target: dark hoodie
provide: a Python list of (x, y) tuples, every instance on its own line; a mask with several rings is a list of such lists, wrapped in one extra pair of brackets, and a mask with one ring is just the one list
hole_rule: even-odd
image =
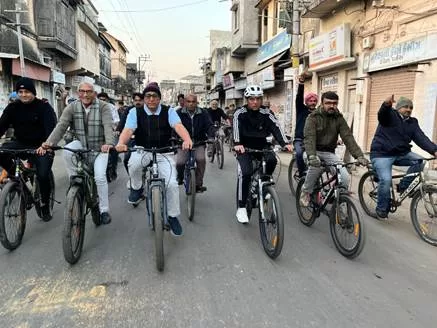
[(305, 149), (308, 156), (315, 155), (317, 151), (322, 151), (334, 153), (337, 146), (338, 136), (340, 135), (347, 149), (355, 159), (363, 155), (362, 151), (354, 139), (352, 132), (343, 116), (340, 112), (329, 114), (320, 107), (309, 115), (306, 121), (304, 131), (304, 138)]

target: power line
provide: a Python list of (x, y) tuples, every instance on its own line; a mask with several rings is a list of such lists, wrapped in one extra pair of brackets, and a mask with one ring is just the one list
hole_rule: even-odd
[(183, 4), (169, 7), (166, 7), (154, 9), (150, 9), (124, 10), (99, 10), (102, 12), (121, 12), (119, 13), (125, 12), (136, 13), (155, 12), (166, 11), (179, 8), (191, 6), (207, 2), (210, 0), (199, 0), (201, 1), (197, 1)]

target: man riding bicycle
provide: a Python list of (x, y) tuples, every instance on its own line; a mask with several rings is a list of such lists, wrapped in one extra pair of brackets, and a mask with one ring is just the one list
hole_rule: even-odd
[[(190, 136), (194, 143), (205, 141), (208, 139), (214, 139), (214, 135), (215, 131), (211, 120), (207, 112), (197, 106), (197, 96), (193, 94), (188, 94), (185, 99), (185, 107), (177, 111), (182, 123), (190, 135)], [(205, 145), (200, 145), (196, 147), (195, 153), (196, 165), (196, 192), (203, 192), (208, 189), (203, 184), (203, 180), (206, 166), (205, 151)], [(177, 175), (178, 184), (181, 185), (183, 181), (184, 170), (185, 164), (188, 158), (188, 150), (178, 149), (176, 161), (178, 177)]]
[[(36, 97), (36, 90), (33, 81), (28, 78), (20, 78), (16, 84), (16, 91), (18, 95), (18, 100), (8, 104), (0, 118), (0, 136), (4, 134), (11, 126), (14, 130), (14, 139), (3, 144), (1, 148), (14, 149), (37, 149), (40, 144), (50, 135), (56, 124), (56, 115), (49, 103), (45, 103)], [(42, 213), (44, 221), (48, 221), (51, 216), (49, 202), (50, 204), (50, 174), (53, 161), (53, 154), (46, 154), (42, 156), (29, 156), (28, 159), (36, 168), (36, 172), (41, 192)], [(3, 154), (0, 157), (0, 166), (4, 168), (12, 177), (15, 173), (11, 155)]]
[[(74, 140), (64, 146), (73, 149), (90, 149), (101, 153), (95, 154), (90, 154), (88, 158), (89, 164), (93, 163), (95, 181), (99, 198), (100, 221), (104, 224), (108, 224), (112, 221), (109, 212), (109, 208), (108, 185), (106, 173), (108, 162), (108, 153), (110, 148), (113, 147), (113, 131), (112, 126), (113, 122), (112, 117), (111, 108), (109, 104), (96, 98), (93, 84), (88, 82), (81, 82), (78, 87), (79, 100), (71, 103), (64, 109), (58, 123), (53, 131), (45, 142), (41, 146), (38, 150), (39, 154), (44, 154), (50, 147), (58, 144), (69, 127), (74, 131)], [(74, 175), (77, 169), (73, 159), (74, 154), (70, 151), (64, 150), (63, 155), (67, 171), (69, 176)]]
[[(171, 146), (171, 140), (173, 129), (183, 140), (182, 148), (185, 150), (192, 148), (192, 142), (189, 134), (183, 125), (178, 115), (174, 109), (160, 103), (161, 97), (161, 92), (157, 84), (151, 83), (143, 90), (144, 102), (145, 104), (143, 108), (133, 108), (128, 114), (125, 126), (120, 136), (119, 141), (116, 147), (117, 151), (127, 151), (127, 145), (132, 136), (135, 135), (135, 145), (146, 148)], [(163, 154), (158, 154), (157, 158), (160, 176), (164, 178), (167, 186), (168, 221), (173, 234), (177, 236), (182, 235), (182, 228), (177, 217), (180, 215), (179, 190), (176, 178), (176, 171), (174, 159), (170, 156), (165, 157)], [(130, 179), (130, 191), (128, 203), (133, 204), (138, 204), (141, 200), (143, 193), (142, 177), (143, 175), (143, 168), (149, 164), (152, 158), (151, 153), (140, 151), (132, 153), (128, 163)]]
[[(309, 166), (300, 198), (300, 204), (306, 208), (309, 204), (311, 195), (313, 191), (314, 187), (322, 172), (321, 161), (328, 163), (340, 162), (340, 158), (335, 153), (339, 135), (340, 135), (349, 152), (356, 158), (360, 165), (368, 165), (369, 161), (364, 156), (362, 151), (354, 139), (352, 132), (343, 116), (337, 108), (339, 99), (337, 94), (333, 92), (324, 92), (321, 98), (321, 106), (311, 113), (306, 120), (304, 131), (304, 139), (305, 149), (307, 153)], [(342, 187), (347, 189), (349, 184), (349, 176), (345, 166), (340, 170), (342, 181)]]
[(303, 156), (305, 151), (304, 144), (304, 129), (306, 120), (309, 114), (315, 110), (318, 100), (317, 94), (310, 92), (304, 96), (304, 88), (305, 76), (301, 74), (298, 78), (298, 82), (299, 84), (296, 96), (295, 104), (296, 110), (296, 118), (295, 135), (293, 143), (294, 148), (296, 155), (296, 161), (300, 178), (303, 177), (306, 170), (306, 167)]
[[(263, 91), (259, 85), (250, 85), (245, 89), (244, 94), (247, 104), (236, 111), (234, 117), (233, 122), (234, 140), (235, 144), (234, 149), (237, 153), (238, 169), (237, 194), (237, 203), (238, 201), (236, 216), (239, 223), (249, 223), (246, 207), (252, 173), (253, 173), (252, 158), (260, 159), (260, 154), (251, 154), (245, 153), (245, 147), (261, 150), (267, 147), (267, 137), (272, 134), (280, 145), (287, 148), (291, 152), (291, 146), (288, 141), (277, 120), (270, 110), (262, 106)], [(266, 174), (272, 174), (277, 164), (277, 160), (274, 153), (266, 153)]]
[[(437, 156), (437, 145), (432, 142), (424, 133), (419, 126), (416, 118), (411, 117), (413, 106), (413, 102), (409, 99), (401, 96), (393, 109), (392, 107), (395, 102), (392, 95), (383, 102), (378, 113), (378, 119), (379, 123), (372, 142), (370, 158), (378, 179), (378, 196), (376, 209), (377, 219), (382, 220), (387, 219), (390, 206), (390, 188), (392, 177), (392, 165), (405, 166), (409, 166), (407, 174), (421, 172), (424, 166), (423, 159), (420, 155), (411, 152), (411, 141), (414, 141), (418, 146), (432, 155)], [(401, 193), (408, 188), (409, 184), (413, 181), (414, 176), (410, 176), (402, 178), (397, 189)]]

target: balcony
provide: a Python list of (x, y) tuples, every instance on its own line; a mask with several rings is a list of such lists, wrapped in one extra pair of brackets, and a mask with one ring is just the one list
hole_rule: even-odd
[(93, 8), (91, 7), (81, 6), (77, 8), (77, 20), (80, 26), (95, 40), (99, 42), (99, 33), (98, 28), (97, 13), (88, 8)]
[(348, 4), (355, 0), (313, 0), (302, 12), (302, 18), (321, 18), (327, 15), (329, 15), (335, 10), (340, 7), (344, 8), (343, 7)]

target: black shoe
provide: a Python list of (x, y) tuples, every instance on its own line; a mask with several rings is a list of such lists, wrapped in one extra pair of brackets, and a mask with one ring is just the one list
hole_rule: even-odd
[(183, 179), (177, 179), (178, 186), (179, 185), (183, 185)]
[(196, 193), (202, 193), (206, 191), (207, 189), (207, 187), (203, 186), (196, 186)]
[(50, 221), (52, 218), (51, 210), (49, 205), (43, 205), (41, 208), (41, 212), (43, 222), (44, 221)]
[(100, 214), (100, 220), (102, 224), (107, 224), (111, 223), (111, 217), (109, 213), (108, 212), (104, 212)]
[(382, 211), (378, 209), (376, 209), (376, 219), (382, 221), (383, 221), (387, 220), (388, 216), (388, 213), (384, 211)]
[(183, 231), (182, 232), (182, 227), (177, 217), (169, 217), (168, 220), (168, 222), (170, 226), (171, 232), (174, 236), (178, 236), (178, 237), (182, 235)]

